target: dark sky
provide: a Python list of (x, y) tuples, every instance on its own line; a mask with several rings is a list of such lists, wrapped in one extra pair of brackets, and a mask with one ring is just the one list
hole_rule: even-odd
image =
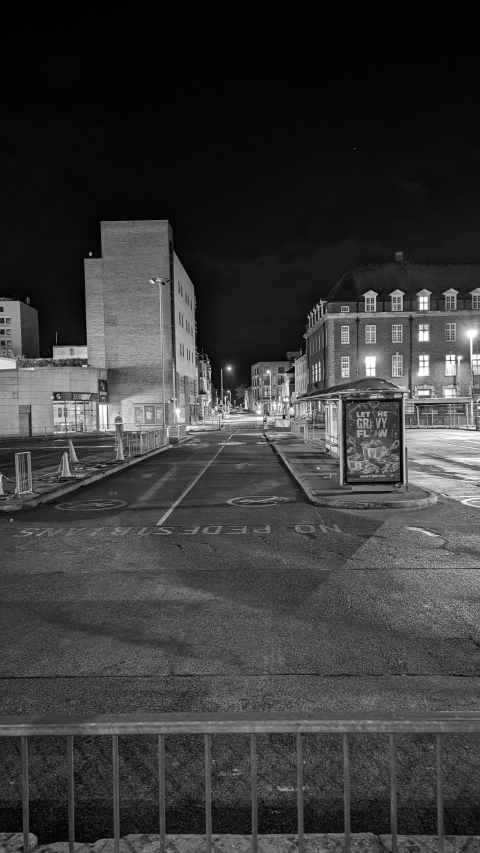
[[(30, 298), (40, 312), (42, 355), (49, 355), (58, 328), (60, 343), (85, 343), (83, 257), (100, 254), (100, 220), (168, 218), (173, 225), (176, 249), (197, 289), (199, 341), (215, 363), (230, 361), (237, 366), (237, 381), (246, 381), (250, 362), (283, 358), (286, 350), (301, 347), (306, 311), (354, 264), (391, 259), (395, 250), (403, 250), (413, 262), (480, 261), (480, 141), (477, 115), (480, 62), (471, 57), (368, 59), (375, 51), (331, 53), (326, 46), (306, 64), (274, 60), (252, 65), (246, 43), (243, 63), (228, 63), (228, 44), (208, 63), (184, 40), (181, 29), (166, 41), (165, 30), (116, 18), (79, 15), (75, 24), (39, 22), (12, 25), (1, 37), (3, 86), (1, 138), (1, 294)], [(201, 40), (202, 50), (212, 58), (211, 45)]]

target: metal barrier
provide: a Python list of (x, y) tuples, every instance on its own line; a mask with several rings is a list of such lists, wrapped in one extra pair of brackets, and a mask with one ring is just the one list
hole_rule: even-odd
[(241, 734), (249, 736), (250, 767), (251, 851), (258, 851), (258, 813), (256, 736), (270, 734), (294, 734), (296, 738), (296, 801), (298, 849), (304, 851), (304, 830), (303, 735), (338, 735), (341, 740), (343, 756), (343, 786), (344, 846), (346, 853), (350, 853), (351, 839), (351, 789), (350, 734), (389, 735), (389, 763), (390, 823), (392, 839), (392, 853), (398, 852), (397, 768), (397, 747), (395, 734), (423, 735), (428, 734), (435, 736), (436, 815), (439, 852), (443, 853), (445, 840), (442, 776), (442, 738), (448, 734), (480, 734), (480, 712), (460, 712), (424, 713), (314, 716), (310, 714), (266, 714), (258, 716), (249, 713), (225, 715), (175, 713), (137, 718), (126, 716), (99, 716), (91, 719), (13, 718), (0, 718), (0, 737), (19, 737), (20, 741), (24, 851), (29, 849), (29, 738), (37, 736), (66, 737), (68, 833), (70, 853), (74, 853), (75, 833), (74, 737), (110, 735), (112, 744), (113, 820), (115, 853), (120, 853), (120, 824), (119, 735), (157, 735), (158, 813), (161, 853), (167, 850), (166, 817), (165, 738), (170, 735), (198, 735), (203, 737), (204, 748), (205, 818), (205, 837), (207, 851), (212, 851), (212, 735)]
[(179, 441), (186, 437), (186, 424), (176, 424), (168, 428), (169, 438), (170, 440)]
[(14, 454), (15, 460), (15, 495), (21, 495), (31, 493), (33, 489), (31, 461), (31, 453), (28, 451), (24, 452), (17, 452)]
[(168, 440), (168, 429), (153, 429), (155, 430), (135, 431), (125, 431), (123, 434), (123, 444), (125, 456), (128, 457), (142, 455), (164, 446)]

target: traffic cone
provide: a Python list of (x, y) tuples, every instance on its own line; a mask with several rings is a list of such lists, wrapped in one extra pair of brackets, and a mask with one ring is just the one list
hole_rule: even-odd
[(69, 461), (74, 464), (78, 464), (79, 461), (73, 443), (72, 439), (68, 440), (68, 449)]
[(3, 476), (4, 475), (0, 474), (0, 497), (6, 496), (5, 495), (5, 494), (3, 486)]
[(125, 461), (123, 441), (123, 439), (119, 434), (116, 444), (116, 448), (115, 461)]
[(69, 478), (73, 476), (70, 469), (69, 455), (67, 451), (64, 451), (60, 462), (58, 470), (57, 475), (59, 479)]

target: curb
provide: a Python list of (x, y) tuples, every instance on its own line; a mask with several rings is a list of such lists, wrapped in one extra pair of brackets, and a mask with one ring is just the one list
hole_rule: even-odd
[(184, 443), (192, 437), (188, 436), (177, 443), (167, 445), (104, 470), (99, 471), (73, 483), (68, 483), (42, 495), (24, 501), (20, 504), (15, 504), (0, 505), (0, 512), (15, 512), (20, 511), (25, 508), (30, 509), (49, 502), (91, 484), (120, 472), (144, 460)]
[(381, 501), (362, 501), (356, 500), (349, 495), (345, 499), (336, 493), (329, 498), (326, 494), (322, 496), (315, 495), (313, 491), (304, 483), (294, 470), (292, 466), (276, 444), (267, 437), (267, 439), (270, 445), (281, 459), (291, 475), (303, 491), (309, 500), (313, 505), (330, 507), (340, 509), (353, 509), (357, 510), (368, 509), (396, 508), (400, 509), (425, 508), (434, 505), (438, 502), (438, 495), (432, 492), (426, 492), (426, 496), (421, 498), (408, 498), (393, 500), (387, 499)]

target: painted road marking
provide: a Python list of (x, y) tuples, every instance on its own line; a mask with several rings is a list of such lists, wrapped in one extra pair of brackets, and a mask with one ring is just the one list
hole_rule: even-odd
[(148, 489), (139, 497), (137, 503), (132, 506), (132, 508), (137, 508), (151, 499), (162, 486), (177, 473), (178, 465), (174, 465)]
[(227, 504), (235, 506), (273, 506), (280, 503), (292, 501), (289, 497), (275, 496), (239, 496), (227, 500)]
[(231, 441), (227, 440), (227, 442), (222, 442), (218, 443), (222, 446), (226, 446), (228, 443), (230, 446), (237, 445), (244, 445), (245, 443), (246, 442)]
[(419, 532), (425, 535), (432, 537), (438, 538), (442, 538), (437, 534), (425, 529), (417, 527), (411, 526), (406, 526), (405, 528), (406, 530), (410, 530), (415, 532)]
[(461, 499), (461, 503), (469, 507), (475, 508), (479, 508), (480, 510), (480, 496), (474, 496), (472, 497), (468, 497)]
[(102, 511), (115, 509), (127, 506), (127, 502), (119, 499), (105, 499), (103, 500), (88, 500), (72, 502), (55, 505), (55, 509), (66, 511)]
[(264, 525), (211, 523), (207, 525), (195, 525), (189, 528), (170, 524), (168, 527), (148, 526), (141, 527), (131, 526), (69, 527), (27, 527), (14, 532), (15, 528), (8, 528), (8, 532), (12, 532), (12, 538), (19, 539), (69, 537), (77, 537), (82, 536), (87, 538), (164, 536), (227, 535), (271, 535), (273, 531), (280, 532), (293, 532), (300, 535), (317, 534), (325, 535), (329, 533), (342, 534), (342, 530), (335, 524), (331, 525), (302, 523), (291, 525), (277, 526), (269, 524)]
[(165, 513), (161, 517), (157, 523), (157, 526), (161, 527), (170, 515), (189, 493), (207, 470), (211, 466), (218, 456), (223, 450), (226, 443), (221, 445), (217, 451), (192, 482), (182, 493)]

